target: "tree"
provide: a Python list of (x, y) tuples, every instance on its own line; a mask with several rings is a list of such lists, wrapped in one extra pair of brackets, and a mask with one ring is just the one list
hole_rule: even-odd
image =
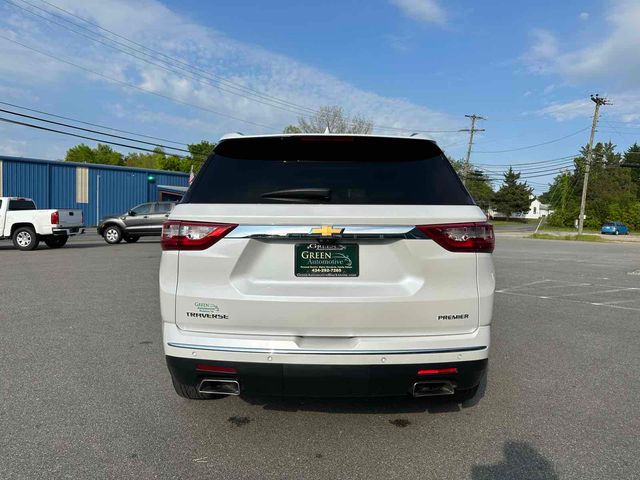
[(526, 182), (519, 182), (521, 174), (516, 172), (510, 167), (508, 171), (504, 174), (504, 179), (501, 187), (494, 196), (493, 201), (496, 209), (501, 213), (505, 215), (508, 219), (515, 214), (523, 213), (528, 211), (531, 203), (532, 188), (527, 185)]
[(80, 163), (92, 163), (110, 165), (124, 165), (124, 160), (123, 155), (115, 151), (108, 145), (98, 143), (96, 147), (92, 148), (84, 144), (80, 144), (69, 149), (66, 154), (65, 161)]
[[(589, 186), (587, 194), (585, 227), (598, 228), (607, 220), (619, 220), (634, 228), (640, 227), (640, 179), (636, 169), (622, 168), (627, 162), (631, 163), (636, 150), (640, 151), (640, 146), (633, 144), (623, 156), (615, 152), (615, 146), (610, 142), (598, 143), (593, 147)], [(572, 173), (563, 172), (556, 177), (545, 196), (554, 211), (549, 218), (549, 223), (554, 226), (573, 226), (578, 216), (586, 161), (587, 147), (585, 146), (574, 160), (575, 169)]]
[(96, 163), (111, 165), (117, 165), (121, 166), (124, 165), (124, 158), (122, 154), (112, 149), (109, 145), (103, 144), (98, 143), (95, 149), (94, 148)]
[(133, 167), (137, 168), (176, 171), (188, 173), (193, 165), (194, 172), (198, 171), (204, 161), (213, 151), (215, 144), (202, 139), (201, 143), (187, 144), (190, 156), (166, 154), (162, 148), (157, 147), (151, 152), (132, 152), (124, 156), (107, 145), (98, 144), (94, 149), (82, 143), (71, 148), (66, 152), (65, 160), (70, 162), (83, 163), (92, 163)]
[[(494, 195), (495, 195), (490, 178), (483, 172), (470, 165), (468, 178), (466, 179), (465, 186), (476, 202), (477, 205), (486, 212), (491, 208)], [(464, 171), (464, 160), (456, 160), (448, 159), (459, 176), (462, 176)]]
[(288, 125), (288, 126), (284, 128), (283, 133), (286, 134), (297, 134), (302, 133), (302, 130), (298, 127), (294, 125)]
[(359, 116), (348, 117), (340, 106), (323, 106), (313, 115), (307, 118), (299, 117), (297, 125), (289, 125), (284, 129), (284, 133), (325, 133), (327, 130), (332, 133), (370, 134), (373, 129), (373, 122), (365, 117)]
[[(634, 167), (631, 169), (631, 176), (633, 179), (634, 183), (640, 187), (640, 145), (635, 143), (627, 149), (623, 155), (623, 160), (625, 165), (628, 166), (630, 165)], [(640, 188), (639, 193), (640, 195)]]
[(80, 144), (70, 148), (67, 152), (65, 157), (65, 161), (71, 162), (82, 163), (97, 163), (93, 160), (95, 159), (93, 150), (88, 146), (84, 144)]
[(188, 165), (186, 170), (184, 170), (188, 172), (190, 170), (191, 164), (193, 164), (194, 172), (198, 171), (204, 162), (214, 150), (216, 144), (203, 140), (200, 142), (195, 144), (189, 144), (188, 149), (191, 155), (191, 160)]

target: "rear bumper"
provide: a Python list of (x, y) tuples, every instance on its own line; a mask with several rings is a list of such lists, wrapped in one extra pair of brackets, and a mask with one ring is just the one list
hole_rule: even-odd
[[(197, 385), (204, 378), (231, 379), (239, 381), (241, 393), (249, 395), (304, 396), (390, 396), (410, 394), (414, 383), (422, 381), (450, 381), (456, 389), (468, 389), (478, 385), (487, 367), (487, 359), (462, 362), (427, 364), (371, 365), (321, 365), (209, 361), (167, 356), (166, 361), (172, 376), (182, 383)], [(198, 371), (197, 367), (204, 364), (235, 369), (236, 373), (214, 373)], [(419, 370), (452, 367), (458, 369), (456, 374), (418, 375)]]
[(84, 234), (85, 229), (84, 225), (80, 227), (55, 227), (51, 230), (53, 235), (64, 235), (69, 236), (81, 234)]
[(469, 334), (402, 337), (361, 337), (337, 338), (281, 336), (208, 334), (181, 330), (175, 324), (163, 322), (163, 341), (165, 355), (170, 357), (229, 362), (275, 364), (322, 365), (406, 365), (447, 363), (483, 360), (487, 358), (490, 344), (490, 326), (481, 326)]

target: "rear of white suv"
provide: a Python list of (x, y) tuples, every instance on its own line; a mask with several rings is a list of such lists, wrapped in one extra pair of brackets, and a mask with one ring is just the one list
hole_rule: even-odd
[(414, 138), (338, 135), (286, 135), (224, 138), (202, 168), (182, 202), (173, 211), (163, 228), (160, 291), (165, 355), (177, 394), (195, 400), (228, 394), (255, 394), (345, 396), (410, 394), (416, 396), (457, 394), (455, 398), (472, 397), (487, 367), (494, 290), (493, 231), (435, 142)]

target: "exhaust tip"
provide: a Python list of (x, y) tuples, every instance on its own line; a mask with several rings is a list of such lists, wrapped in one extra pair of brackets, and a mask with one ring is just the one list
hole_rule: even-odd
[(414, 397), (435, 396), (452, 395), (455, 393), (455, 387), (453, 383), (449, 381), (424, 381), (414, 383), (411, 393)]
[(198, 385), (198, 392), (202, 394), (228, 395), (235, 396), (240, 395), (240, 386), (238, 380), (204, 378)]

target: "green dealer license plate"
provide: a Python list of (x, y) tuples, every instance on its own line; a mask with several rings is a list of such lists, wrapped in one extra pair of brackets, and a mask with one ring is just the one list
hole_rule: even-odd
[(334, 244), (306, 243), (306, 244), (295, 244), (295, 275), (298, 277), (355, 277), (359, 275), (359, 255), (358, 244)]

